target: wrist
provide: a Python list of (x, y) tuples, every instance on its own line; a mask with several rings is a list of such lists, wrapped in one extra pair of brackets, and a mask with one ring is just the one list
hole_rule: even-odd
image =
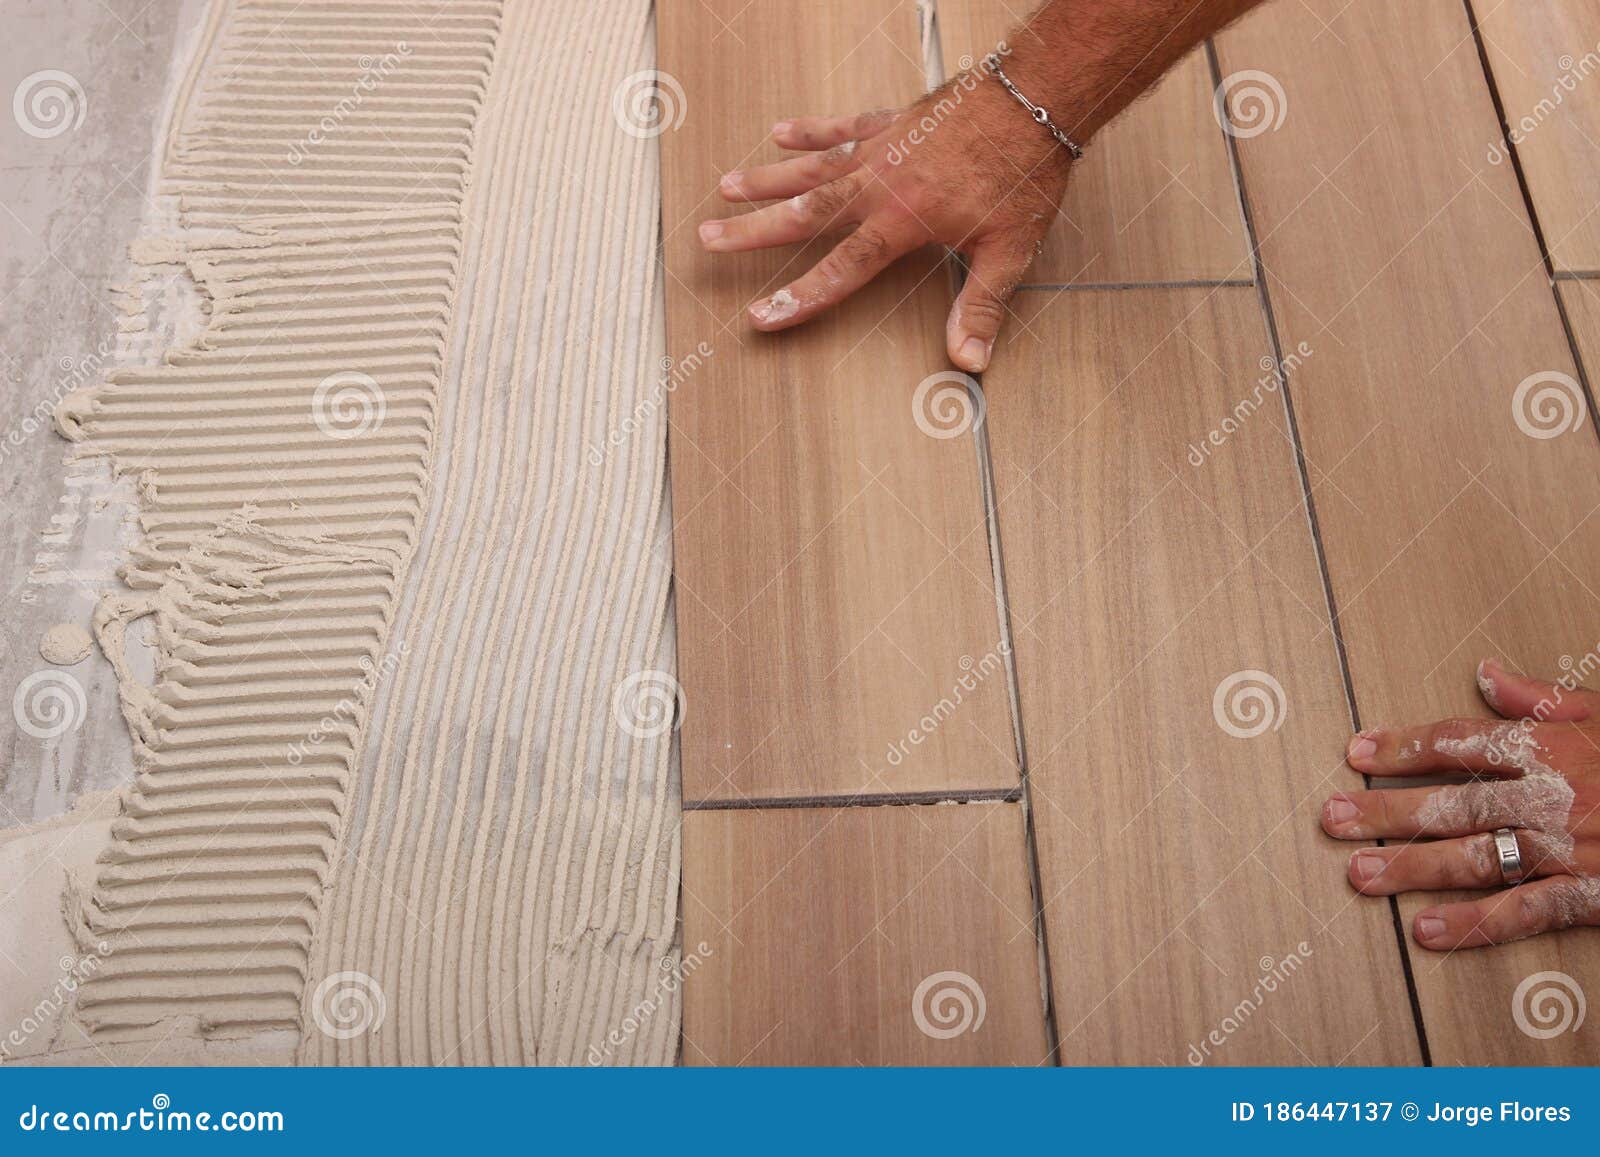
[(1052, 117), (1047, 107), (1029, 98), (1007, 74), (998, 53), (990, 53), (983, 62), (983, 68), (991, 75), (1007, 94), (1028, 116), (1036, 124), (1045, 130), (1054, 141), (1068, 153), (1073, 160), (1082, 159), (1083, 149)]

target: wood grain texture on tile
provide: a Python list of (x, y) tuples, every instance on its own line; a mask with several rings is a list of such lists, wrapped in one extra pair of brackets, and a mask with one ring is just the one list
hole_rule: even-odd
[(1003, 344), (985, 378), (1002, 547), (1006, 564), (1063, 1064), (1194, 1064), (1411, 1063), (1420, 1056), (1389, 908), (1355, 903), (1343, 875), (1349, 851), (1318, 831), (1318, 803), (1338, 784), (1350, 720), (1283, 406), (1271, 374), (1268, 337), (1253, 287), (1020, 293), (1016, 305), (1042, 341), (1020, 332)]
[[(1463, 6), (1451, 0), (1396, 5), (1377, 0), (1263, 7), (1217, 40), (1223, 72), (1258, 68), (1280, 81), (1289, 104), (1280, 128), (1238, 141), (1242, 170), (1282, 343), (1313, 349), (1290, 380), (1361, 721), (1366, 725), (1420, 722), (1452, 714), (1485, 714), (1472, 677), (1480, 656), (1498, 654), (1525, 671), (1554, 674), (1561, 655), (1581, 655), (1593, 647), (1600, 604), (1600, 447), (1588, 422), (1555, 436), (1518, 388), (1538, 374), (1571, 381), (1575, 368), (1512, 167), (1490, 163), (1484, 145), (1499, 135), (1491, 96)], [(1588, 928), (1492, 949), (1441, 955), (1409, 950), (1433, 1060), (1438, 1063), (1593, 1063), (1600, 1058), (1600, 1034), (1580, 1033), (1539, 1041), (1513, 1030), (1509, 1004), (1519, 981), (1547, 968), (1579, 976), (1600, 972), (1600, 942)], [(1400, 903), (1407, 925), (1418, 909), (1438, 896), (1410, 896)]]
[(659, 14), (659, 65), (684, 87), (683, 122), (662, 137), (668, 352), (677, 362), (669, 407), (679, 661), (686, 707), (682, 747), (685, 800), (1013, 787), (1018, 781), (974, 442), (969, 433), (947, 438), (915, 401), (953, 403), (948, 382), (918, 389), (933, 374), (948, 370), (942, 342), (949, 281), (932, 253), (900, 262), (842, 310), (779, 336), (750, 331), (742, 313), (747, 304), (802, 272), (826, 247), (712, 256), (703, 252), (694, 233), (699, 220), (735, 213), (714, 194), (722, 172), (780, 156), (766, 138), (775, 120), (800, 113), (871, 109), (912, 99), (922, 90), (916, 10), (895, 0), (834, 0), (809, 6), (802, 20), (790, 5), (717, 1), (664, 5)]
[(685, 814), (684, 940), (685, 978), (684, 1063), (736, 1065), (1046, 1064), (1048, 1051), (1021, 812), (1016, 804), (975, 803), (963, 805), (700, 811)]
[[(1108, 283), (1249, 278), (1251, 271), (1247, 242), (1224, 138), (1213, 110), (1213, 85), (1204, 49), (1196, 49), (1174, 68), (1158, 85), (1089, 143), (1083, 160), (1074, 166), (1066, 199), (1040, 255), (1026, 276), (1029, 283)], [(938, 14), (946, 73), (951, 76), (1007, 39), (1033, 5), (1007, 0), (940, 0)]]
[(1600, 377), (1600, 279), (1562, 280), (1557, 283), (1558, 291), (1566, 311), (1569, 325), (1591, 388)]
[[(1538, 4), (1492, 3), (1476, 5), (1484, 47), (1490, 61), (1511, 139), (1515, 144), (1554, 265), (1557, 269), (1600, 271), (1600, 143), (1600, 9), (1592, 0), (1543, 0)], [(1505, 144), (1498, 134), (1483, 144), (1487, 155), (1505, 163)]]

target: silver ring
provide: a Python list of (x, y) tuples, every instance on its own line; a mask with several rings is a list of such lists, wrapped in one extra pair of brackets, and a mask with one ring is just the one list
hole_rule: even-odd
[(1515, 831), (1510, 828), (1499, 828), (1492, 833), (1500, 871), (1504, 884), (1514, 885), (1523, 881), (1526, 877), (1523, 860)]

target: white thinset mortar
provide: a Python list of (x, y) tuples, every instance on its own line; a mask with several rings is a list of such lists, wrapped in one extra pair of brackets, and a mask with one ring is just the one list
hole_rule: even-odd
[[(429, 0), (404, 6), (345, 0), (309, 11), (293, 0), (222, 0), (213, 6), (175, 103), (158, 204), (182, 212), (135, 249), (136, 260), (185, 270), (209, 309), (202, 329), (62, 404), (61, 430), (138, 484), (142, 538), (124, 572), (128, 589), (101, 602), (93, 627), (117, 674), (138, 768), (92, 878), (69, 886), (64, 904), (75, 943), (104, 957), (70, 1013), (97, 1048), (131, 1040), (208, 1041), (300, 1034), (301, 1061), (376, 1063), (662, 1062), (676, 1051), (678, 988), (660, 983), (673, 962), (678, 849), (671, 733), (636, 735), (612, 721), (612, 690), (627, 674), (672, 669), (662, 406), (598, 467), (582, 454), (654, 390), (662, 344), (655, 266), (656, 144), (611, 119), (609, 94), (623, 78), (653, 64), (647, 2), (543, 8), (516, 0)], [(124, 655), (128, 625), (154, 623), (156, 679), (141, 680)], [(369, 1022), (347, 1035), (341, 984), (353, 974), (372, 986)]]

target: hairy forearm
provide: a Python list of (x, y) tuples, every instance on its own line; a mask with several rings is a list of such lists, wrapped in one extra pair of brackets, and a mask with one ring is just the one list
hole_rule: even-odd
[(1048, 109), (1054, 121), (1076, 140), (1083, 143), (1157, 81), (1164, 72), (1200, 42), (1257, 5), (1262, 0), (1049, 0), (1007, 38), (1006, 72), (1024, 93)]

